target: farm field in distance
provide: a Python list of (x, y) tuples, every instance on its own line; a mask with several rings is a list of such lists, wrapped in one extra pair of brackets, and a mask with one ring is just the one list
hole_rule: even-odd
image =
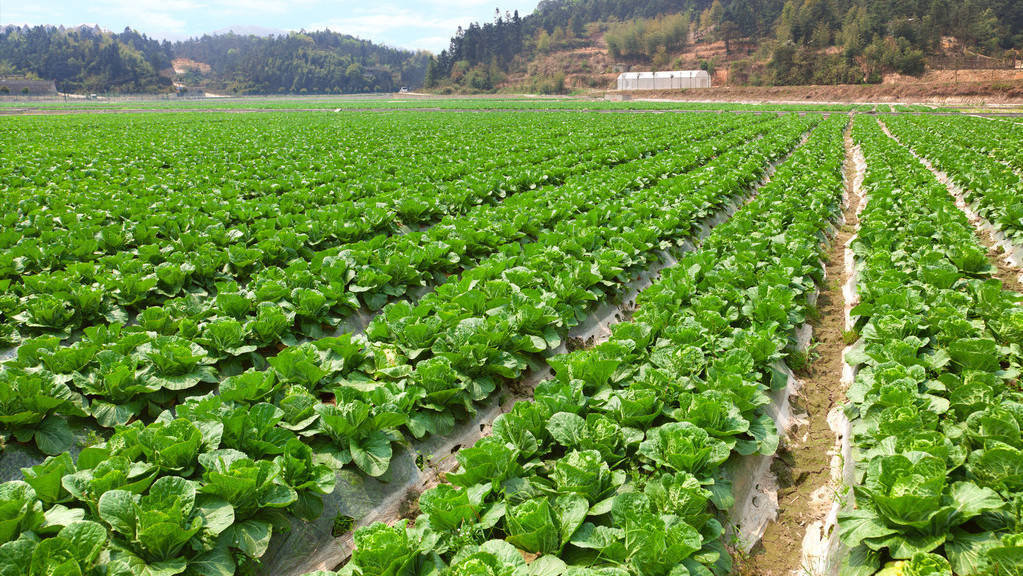
[(3, 103), (0, 113), (0, 576), (42, 575), (121, 576), (705, 576), (746, 575), (1023, 576), (1023, 121), (912, 105), (592, 102), (563, 99), (328, 99), (203, 102)]

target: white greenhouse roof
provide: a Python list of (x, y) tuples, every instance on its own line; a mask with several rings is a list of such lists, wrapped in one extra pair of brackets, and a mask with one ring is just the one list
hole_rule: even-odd
[(650, 72), (624, 72), (619, 75), (619, 79), (640, 79), (663, 78), (686, 78), (709, 77), (708, 71), (703, 70), (689, 70), (685, 71), (672, 71)]

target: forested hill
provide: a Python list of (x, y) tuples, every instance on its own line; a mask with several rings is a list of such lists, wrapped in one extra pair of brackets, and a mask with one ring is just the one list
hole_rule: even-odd
[(173, 88), (169, 75), (161, 76), (161, 71), (170, 69), (173, 56), (169, 44), (160, 42), (128, 29), (121, 33), (115, 34), (93, 27), (62, 28), (50, 26), (20, 27), (8, 26), (0, 29), (0, 76), (24, 76), (56, 81), (58, 90), (69, 92), (101, 92), (116, 91), (130, 93), (168, 91)]
[(928, 64), (956, 65), (956, 57), (1006, 62), (1023, 53), (1023, 0), (543, 0), (530, 15), (497, 12), (493, 21), (458, 29), (447, 48), (437, 56), (379, 45), (370, 41), (328, 31), (261, 36), (233, 34), (206, 36), (181, 42), (157, 41), (128, 28), (118, 34), (91, 27), (68, 28), (48, 26), (0, 28), (0, 75), (55, 80), (58, 90), (69, 92), (128, 93), (167, 92), (191, 86), (228, 94), (312, 94), (393, 91), (403, 86), (469, 91), (491, 91), (499, 88), (558, 93), (571, 86), (609, 87), (618, 71), (701, 67), (732, 84), (786, 85), (879, 82), (889, 73), (920, 75)]
[[(550, 54), (606, 52), (609, 61), (638, 69), (667, 69), (684, 65), (733, 66), (741, 81), (762, 84), (817, 84), (877, 82), (888, 72), (920, 74), (929, 58), (947, 58), (956, 53), (984, 57), (1003, 57), (1023, 48), (1023, 1), (1009, 0), (544, 0), (530, 16), (496, 13), (494, 21), (459, 29), (446, 50), (439, 54), (428, 75), (428, 84), (487, 90), (515, 76), (524, 77), (533, 86), (550, 87), (552, 77), (570, 71), (572, 61), (551, 61)], [(699, 61), (692, 55), (717, 42), (725, 52), (717, 61)], [(612, 70), (593, 70), (594, 63), (586, 60), (577, 71), (595, 74)]]
[(130, 93), (168, 92), (175, 89), (174, 83), (239, 94), (321, 93), (347, 93), (397, 90), (402, 85), (420, 86), (424, 77), (428, 55), (384, 46), (331, 31), (293, 33), (266, 37), (225, 34), (172, 43), (157, 41), (130, 29), (115, 34), (95, 27), (68, 28), (48, 26), (22, 27), (8, 26), (0, 30), (0, 76), (24, 76), (55, 80), (58, 90), (67, 92)]
[(229, 34), (203, 37), (173, 44), (172, 51), (176, 58), (183, 58), (209, 66), (208, 72), (191, 69), (196, 78), (185, 77), (212, 89), (243, 93), (335, 93), (392, 92), (403, 86), (420, 86), (423, 81), (429, 54), (393, 48), (329, 31), (317, 31), (265, 37)]

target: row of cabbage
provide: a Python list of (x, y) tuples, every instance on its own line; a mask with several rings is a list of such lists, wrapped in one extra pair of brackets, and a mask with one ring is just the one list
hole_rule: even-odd
[(916, 576), (1018, 575), (1023, 564), (1023, 399), (1019, 387), (1023, 334), (1023, 310), (1020, 295), (1002, 289), (968, 221), (941, 184), (910, 152), (885, 135), (874, 118), (857, 118), (853, 135), (865, 154), (867, 204), (860, 217), (861, 229), (852, 247), (857, 265), (860, 303), (851, 310), (860, 339), (845, 359), (858, 371), (848, 393), (856, 474), (855, 507), (839, 516), (841, 541), (850, 549), (841, 572), (848, 576), (901, 573)]
[(110, 109), (153, 110), (168, 109), (253, 110), (380, 110), (426, 109), (453, 110), (585, 110), (626, 111), (634, 110), (665, 111), (675, 110), (698, 111), (710, 111), (817, 112), (847, 112), (852, 110), (870, 112), (876, 107), (872, 104), (747, 104), (727, 102), (656, 101), (633, 100), (620, 101), (561, 98), (446, 98), (410, 97), (381, 99), (322, 97), (297, 98), (293, 97), (265, 98), (254, 97), (228, 99), (167, 101), (142, 101), (134, 100), (101, 102), (91, 101), (64, 102), (30, 101), (0, 101), (0, 108), (61, 109), (69, 110)]
[(1018, 145), (1023, 136), (1023, 126), (996, 118), (967, 115), (950, 118), (944, 118), (935, 123), (933, 118), (921, 117), (914, 122), (942, 138), (954, 141), (958, 145), (964, 145), (973, 150), (987, 155), (1008, 164), (1017, 170), (1023, 170), (1023, 154)]
[(538, 385), (531, 402), (520, 402), (494, 422), (493, 433), (458, 454), (460, 468), (441, 485), (422, 494), (415, 523), (378, 524), (356, 531), (353, 559), (338, 573), (371, 576), (398, 574), (498, 576), (677, 576), (733, 573), (722, 516), (734, 504), (730, 471), (737, 461), (753, 453), (774, 454), (780, 439), (768, 411), (769, 393), (788, 383), (781, 363), (795, 348), (794, 331), (806, 319), (811, 294), (822, 279), (822, 247), (841, 209), (844, 118), (827, 119), (778, 170), (753, 201), (713, 231), (701, 249), (686, 255), (640, 296), (633, 320), (614, 325), (610, 341), (550, 359), (557, 376)]
[[(96, 252), (94, 243), (76, 242), (77, 232), (56, 228), (47, 233), (45, 251), (31, 238), (37, 234), (15, 227), (4, 234), (19, 244), (4, 254), (13, 268), (4, 282), (16, 281), (1, 306), (9, 332), (18, 328), (28, 336), (46, 332), (62, 334), (108, 320), (121, 321), (176, 297), (204, 298), (217, 295), (221, 282), (240, 289), (259, 281), (261, 272), (278, 281), (288, 268), (308, 263), (313, 270), (296, 270), (294, 274), (314, 275), (297, 284), (334, 296), (320, 305), (327, 309), (309, 319), (312, 326), (332, 322), (332, 316), (344, 314), (366, 302), (377, 305), (391, 295), (404, 293), (402, 282), (424, 282), (424, 278), (405, 278), (410, 263), (424, 269), (421, 276), (437, 273), (487, 249), (528, 234), (529, 229), (519, 231), (523, 222), (508, 222), (516, 211), (541, 201), (550, 189), (536, 188), (496, 214), (492, 206), (464, 206), (467, 213), (457, 218), (451, 217), (425, 232), (391, 236), (382, 233), (367, 241), (342, 243), (311, 241), (307, 234), (283, 229), (288, 218), (259, 217), (273, 226), (271, 239), (253, 228), (255, 220), (228, 230), (229, 216), (214, 231), (186, 232), (174, 241), (159, 237), (144, 245), (119, 241)], [(577, 186), (599, 174), (598, 169), (647, 156), (679, 142), (678, 127), (656, 133), (648, 141), (626, 153), (596, 153), (602, 160), (577, 162), (572, 169), (578, 175), (571, 184)], [(46, 262), (47, 272), (30, 274), (28, 259), (18, 251), (48, 253), (59, 260)], [(319, 270), (324, 259), (340, 257), (354, 269), (323, 272)], [(203, 219), (187, 212), (182, 221), (195, 228), (200, 220), (209, 220), (210, 206), (203, 205), (194, 209), (204, 214)], [(729, 129), (735, 123), (712, 129), (689, 131), (694, 140)], [(393, 230), (399, 219), (393, 214), (375, 220)], [(80, 233), (102, 239), (103, 231), (85, 224)], [(278, 200), (262, 198), (271, 213), (279, 208)], [(68, 254), (64, 243), (70, 242), (85, 255)], [(39, 210), (44, 216), (59, 209), (51, 206)], [(89, 206), (68, 206), (90, 214)], [(375, 229), (361, 232), (355, 237), (373, 235)], [(315, 294), (302, 293), (307, 299), (322, 300)], [(147, 218), (146, 213), (135, 213), (134, 220)], [(10, 332), (7, 340), (17, 341), (17, 335)]]
[(886, 123), (903, 144), (931, 162), (938, 169), (948, 174), (949, 178), (962, 188), (965, 200), (973, 206), (976, 212), (1005, 234), (1012, 243), (1023, 244), (1023, 176), (1018, 172), (1020, 165), (1007, 165), (1002, 161), (1023, 162), (1019, 149), (1023, 129), (1006, 124), (1009, 129), (1000, 129), (997, 122), (974, 117), (903, 116), (886, 119)]
[[(3, 506), (12, 512), (0, 548), (0, 571), (38, 563), (42, 570), (97, 571), (113, 574), (229, 574), (263, 555), (274, 530), (285, 526), (288, 513), (311, 519), (321, 512), (321, 495), (333, 489), (335, 467), (352, 462), (370, 476), (387, 471), (393, 441), (448, 428), (453, 415), (465, 414), (501, 382), (520, 376), (588, 307), (626, 282), (630, 272), (647, 264), (654, 253), (690, 235), (696, 223), (762, 178), (769, 162), (791, 149), (817, 120), (792, 118), (778, 122), (769, 133), (729, 149), (701, 170), (683, 176), (641, 183), (632, 194), (613, 198), (539, 236), (534, 243), (510, 245), (490, 262), (443, 286), (408, 313), (407, 332), (427, 347), (405, 350), (370, 329), (367, 340), (346, 335), (290, 348), (269, 360), (273, 369), (249, 372), (221, 381), (216, 395), (191, 396), (174, 390), (196, 380), (215, 380), (200, 347), (143, 332), (122, 334), (110, 327), (94, 327), (77, 349), (94, 346), (104, 350), (85, 354), (102, 384), (133, 380), (139, 356), (161, 366), (187, 366), (186, 374), (168, 374), (160, 380), (166, 409), (150, 425), (138, 420), (116, 428), (112, 436), (81, 451), (76, 461), (66, 452), (24, 470), (24, 481), (3, 484)], [(19, 349), (19, 359), (4, 367), (14, 391), (4, 402), (33, 402), (52, 411), (84, 411), (86, 398), (69, 390), (75, 375), (49, 372), (43, 361), (50, 351), (27, 343)], [(44, 424), (12, 438), (50, 442), (55, 427)], [(392, 333), (399, 314), (382, 315), (378, 327)], [(70, 392), (63, 398), (46, 394), (55, 383)]]
[[(71, 433), (59, 418), (48, 417), (54, 413), (92, 417), (102, 426), (110, 428), (140, 417), (149, 420), (184, 397), (207, 393), (225, 377), (238, 376), (227, 385), (272, 386), (276, 380), (313, 387), (326, 373), (333, 373), (333, 355), (340, 355), (349, 371), (375, 356), (373, 380), (392, 373), (407, 376), (411, 362), (432, 345), (430, 338), (461, 319), (449, 319), (443, 326), (437, 316), (417, 327), (396, 326), (412, 310), (408, 303), (393, 304), (381, 318), (382, 327), (371, 326), (368, 334), (374, 352), (366, 351), (366, 342), (352, 342), (350, 335), (321, 339), (313, 346), (281, 348), (283, 342), (296, 343), (290, 327), (309, 323), (318, 328), (317, 317), (325, 313), (324, 297), (302, 260), (295, 260), (285, 269), (258, 275), (248, 290), (222, 284), (216, 297), (202, 298), (198, 295), (170, 300), (165, 306), (144, 309), (133, 326), (125, 327), (118, 323), (86, 327), (83, 338), (70, 345), (63, 345), (60, 336), (43, 336), (23, 342), (16, 361), (9, 362), (0, 374), (5, 383), (4, 428), (22, 441), (32, 437), (44, 452), (54, 454), (67, 448)], [(540, 194), (531, 207), (505, 205), (481, 214), (506, 235), (495, 234), (473, 249), (481, 259), (482, 270), (499, 269), (518, 253), (523, 258), (557, 245), (560, 235), (546, 242), (524, 244), (517, 242), (530, 233), (541, 237), (559, 223), (580, 221), (577, 211), (599, 216), (609, 202), (707, 161), (719, 152), (782, 122), (767, 124), (754, 122), (744, 129), (682, 152), (657, 156), (594, 174), (558, 194)], [(561, 279), (562, 291), (578, 291), (579, 305), (597, 298), (586, 291), (600, 281), (612, 285), (620, 270), (608, 268), (603, 274), (589, 274), (584, 283), (567, 275)], [(397, 269), (417, 280), (400, 286), (404, 291), (426, 282), (418, 269), (439, 251), (423, 249)], [(348, 260), (325, 256), (318, 271), (341, 282), (346, 278)], [(454, 277), (441, 291), (472, 289), (478, 280)], [(487, 223), (468, 220), (454, 227), (469, 234), (487, 227)], [(473, 269), (478, 260), (467, 258), (447, 270)], [(556, 342), (559, 324), (538, 334)], [(303, 409), (314, 405), (312, 394), (302, 398)], [(577, 310), (569, 314), (573, 324)], [(445, 300), (436, 294), (430, 300)], [(316, 347), (322, 358), (311, 352)]]
[[(293, 129), (310, 133), (324, 127), (317, 117), (293, 119), (284, 114), (281, 126), (221, 125), (198, 131), (202, 139), (168, 151), (135, 135), (127, 139), (111, 136), (104, 147), (53, 142), (40, 136), (47, 127), (25, 125), (15, 139), (27, 141), (0, 179), (9, 192), (3, 198), (0, 281), (6, 295), (0, 301), (0, 343), (16, 344), (21, 338), (44, 333), (62, 334), (106, 321), (127, 321), (143, 310), (175, 297), (217, 295), (219, 282), (249, 284), (259, 272), (286, 268), (296, 261), (316, 265), (328, 256), (350, 255), (354, 266), (374, 264), (368, 271), (356, 268), (340, 287), (335, 314), (359, 305), (358, 293), (371, 302), (387, 298), (387, 252), (368, 262), (390, 235), (447, 218), (437, 232), (410, 234), (401, 254), (421, 244), (435, 252), (447, 244), (452, 228), (510, 194), (537, 188), (657, 153), (677, 143), (698, 124), (670, 125), (663, 121), (642, 122), (648, 133), (627, 146), (621, 123), (600, 118), (576, 124), (556, 121), (532, 137), (507, 138), (506, 132), (521, 134), (535, 124), (527, 120), (476, 118), (481, 127), (463, 119), (451, 122), (480, 142), (450, 138), (457, 148), (449, 153), (407, 146), (403, 157), (374, 164), (370, 155), (341, 152), (326, 162), (319, 157), (327, 142), (311, 137), (319, 146), (278, 146), (271, 162), (270, 147), (241, 152), (230, 141), (244, 135), (273, 147)], [(384, 148), (386, 124), (370, 116), (348, 124), (375, 134), (341, 148)], [(145, 125), (160, 134), (180, 125), (162, 117)], [(503, 168), (489, 166), (491, 157), (516, 157), (517, 162)], [(414, 177), (421, 153), (441, 167), (427, 167)], [(63, 182), (52, 176), (57, 164), (76, 179)], [(98, 137), (131, 126), (101, 124)], [(362, 171), (362, 177), (336, 178), (338, 173)], [(314, 284), (330, 284), (333, 278), (313, 278)], [(516, 153), (515, 146), (538, 148)], [(412, 133), (423, 134), (435, 121)], [(458, 251), (447, 257), (457, 261)]]

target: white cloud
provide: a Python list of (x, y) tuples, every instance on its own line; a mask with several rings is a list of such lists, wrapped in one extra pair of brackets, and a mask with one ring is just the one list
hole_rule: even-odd
[[(99, 17), (116, 14), (117, 18), (128, 26), (154, 37), (172, 39), (183, 39), (187, 34), (187, 17), (189, 13), (196, 13), (206, 9), (204, 4), (191, 0), (96, 0), (88, 7), (88, 12)], [(102, 21), (100, 26), (114, 28)]]
[(413, 49), (426, 49), (438, 51), (446, 46), (451, 36), (459, 25), (467, 25), (467, 18), (450, 14), (422, 13), (390, 4), (382, 4), (370, 8), (363, 6), (344, 15), (313, 23), (304, 28), (308, 30), (327, 29), (394, 46)]
[(12, 3), (4, 0), (0, 0), (0, 26), (15, 25), (30, 25), (53, 24), (56, 17), (58, 24), (63, 15), (63, 11), (55, 7), (46, 7), (40, 4), (22, 2), (12, 5)]
[(245, 16), (250, 18), (254, 16), (273, 16), (290, 14), (299, 11), (305, 11), (319, 4), (323, 4), (329, 7), (329, 3), (324, 4), (321, 0), (292, 0), (285, 2), (278, 0), (209, 0), (209, 7), (211, 12), (220, 15)]
[(345, 30), (350, 34), (364, 34), (369, 35), (399, 29), (425, 29), (448, 28), (453, 29), (465, 21), (460, 17), (447, 17), (425, 16), (407, 9), (402, 9), (389, 6), (385, 6), (372, 10), (360, 9), (353, 14), (340, 17), (331, 18), (321, 25), (339, 31)]
[(227, 28), (258, 27), (293, 30), (301, 29), (312, 30), (325, 28), (393, 46), (440, 51), (457, 29), (474, 21), (488, 21), (493, 18), (495, 5), (503, 11), (517, 8), (523, 16), (536, 5), (536, 0), (377, 0), (371, 2), (351, 0), (111, 0), (44, 0), (40, 2), (25, 0), (0, 0), (0, 24), (17, 23), (75, 26), (87, 22), (96, 22), (102, 28), (118, 31), (127, 26), (156, 38), (181, 39)]

